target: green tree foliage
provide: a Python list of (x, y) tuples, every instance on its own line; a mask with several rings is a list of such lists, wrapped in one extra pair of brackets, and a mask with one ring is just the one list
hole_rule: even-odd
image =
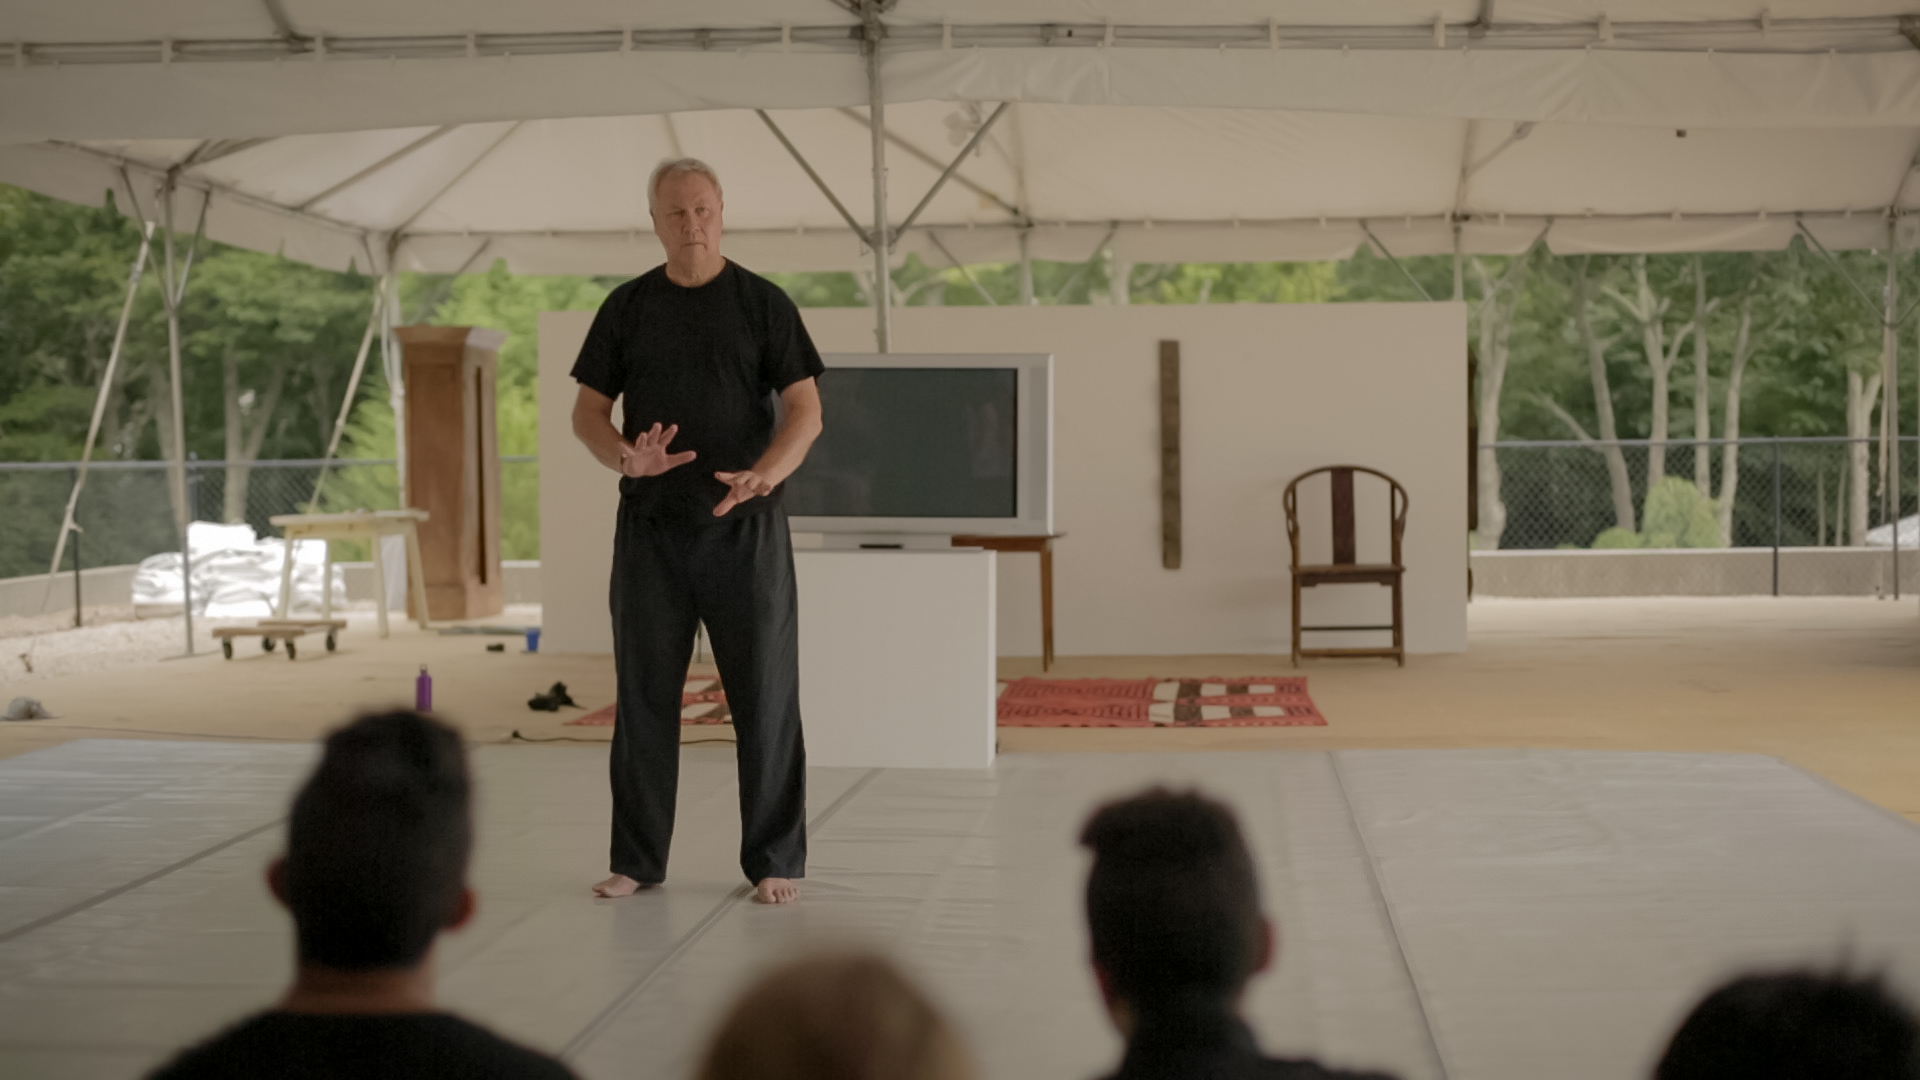
[[(372, 281), (359, 275), (324, 271), (280, 258), (207, 243), (194, 262), (181, 314), (183, 387), (188, 451), (204, 461), (228, 456), (228, 400), (238, 402), (260, 434), (255, 449), (261, 458), (316, 457), (322, 453), (371, 300)], [(69, 461), (79, 458), (126, 294), (129, 270), (140, 245), (140, 227), (107, 202), (97, 207), (77, 206), (0, 185), (0, 461)], [(167, 335), (159, 279), (159, 237), (154, 262), (143, 274), (94, 455), (96, 459), (157, 459), (169, 396)], [(88, 564), (122, 563), (177, 546), (163, 482), (154, 472), (94, 473), (76, 512)], [(74, 474), (62, 471), (0, 473), (0, 510), (10, 527), (0, 531), (0, 577), (45, 572)], [(206, 470), (198, 515), (221, 516), (223, 474)], [(261, 529), (268, 514), (294, 508), (255, 499), (244, 515)], [(183, 263), (190, 236), (177, 236), (177, 255)], [(266, 393), (277, 372), (279, 393)]]

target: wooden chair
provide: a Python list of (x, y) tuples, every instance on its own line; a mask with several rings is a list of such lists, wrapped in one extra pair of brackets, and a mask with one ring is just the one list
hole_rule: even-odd
[[(1297, 667), (1302, 657), (1390, 657), (1404, 667), (1404, 640), (1402, 590), (1402, 544), (1408, 500), (1406, 491), (1393, 477), (1366, 467), (1345, 465), (1324, 467), (1301, 474), (1286, 486), (1283, 502), (1291, 551), (1292, 603), (1292, 662)], [(1375, 584), (1390, 587), (1392, 594), (1392, 625), (1302, 626), (1301, 601), (1303, 589), (1330, 584)], [(1354, 475), (1360, 471), (1385, 480), (1389, 488), (1389, 514), (1391, 525), (1390, 563), (1383, 564), (1356, 564)], [(1301, 543), (1297, 488), (1302, 481), (1322, 473), (1330, 474), (1332, 511), (1332, 563), (1304, 566), (1301, 561)], [(1390, 631), (1392, 635), (1391, 647), (1304, 649), (1301, 643), (1302, 631)]]

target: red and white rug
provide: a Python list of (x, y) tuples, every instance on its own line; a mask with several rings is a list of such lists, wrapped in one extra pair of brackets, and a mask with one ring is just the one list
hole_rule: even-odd
[[(1000, 682), (997, 713), (1000, 727), (1216, 727), (1325, 726), (1327, 722), (1307, 694), (1305, 677), (1253, 677), (1237, 678), (1173, 679), (1017, 679)], [(717, 677), (691, 676), (682, 695), (682, 724), (711, 725), (731, 723), (731, 714)], [(565, 722), (575, 726), (610, 726), (615, 722), (613, 703)]]
[[(725, 698), (725, 693), (716, 677), (689, 675), (683, 692), (681, 715), (682, 724), (703, 725), (730, 724), (732, 717)], [(615, 703), (609, 704), (566, 722), (570, 726), (612, 726), (615, 721)]]
[(1307, 694), (1306, 678), (1257, 676), (1240, 678), (1049, 679), (1025, 678), (1001, 682), (997, 724), (1020, 727), (1215, 727), (1325, 726), (1327, 722)]

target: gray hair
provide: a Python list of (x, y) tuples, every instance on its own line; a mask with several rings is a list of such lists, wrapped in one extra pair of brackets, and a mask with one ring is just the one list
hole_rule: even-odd
[(696, 158), (684, 157), (664, 160), (653, 170), (648, 183), (648, 205), (650, 213), (655, 209), (656, 195), (659, 184), (666, 176), (694, 174), (705, 176), (712, 184), (717, 195), (724, 199), (721, 183), (716, 171), (708, 164)]

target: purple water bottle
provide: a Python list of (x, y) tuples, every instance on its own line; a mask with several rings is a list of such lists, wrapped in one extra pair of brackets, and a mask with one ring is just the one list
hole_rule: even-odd
[(416, 680), (416, 711), (423, 713), (430, 712), (432, 708), (432, 680), (426, 665), (421, 665), (419, 674)]

